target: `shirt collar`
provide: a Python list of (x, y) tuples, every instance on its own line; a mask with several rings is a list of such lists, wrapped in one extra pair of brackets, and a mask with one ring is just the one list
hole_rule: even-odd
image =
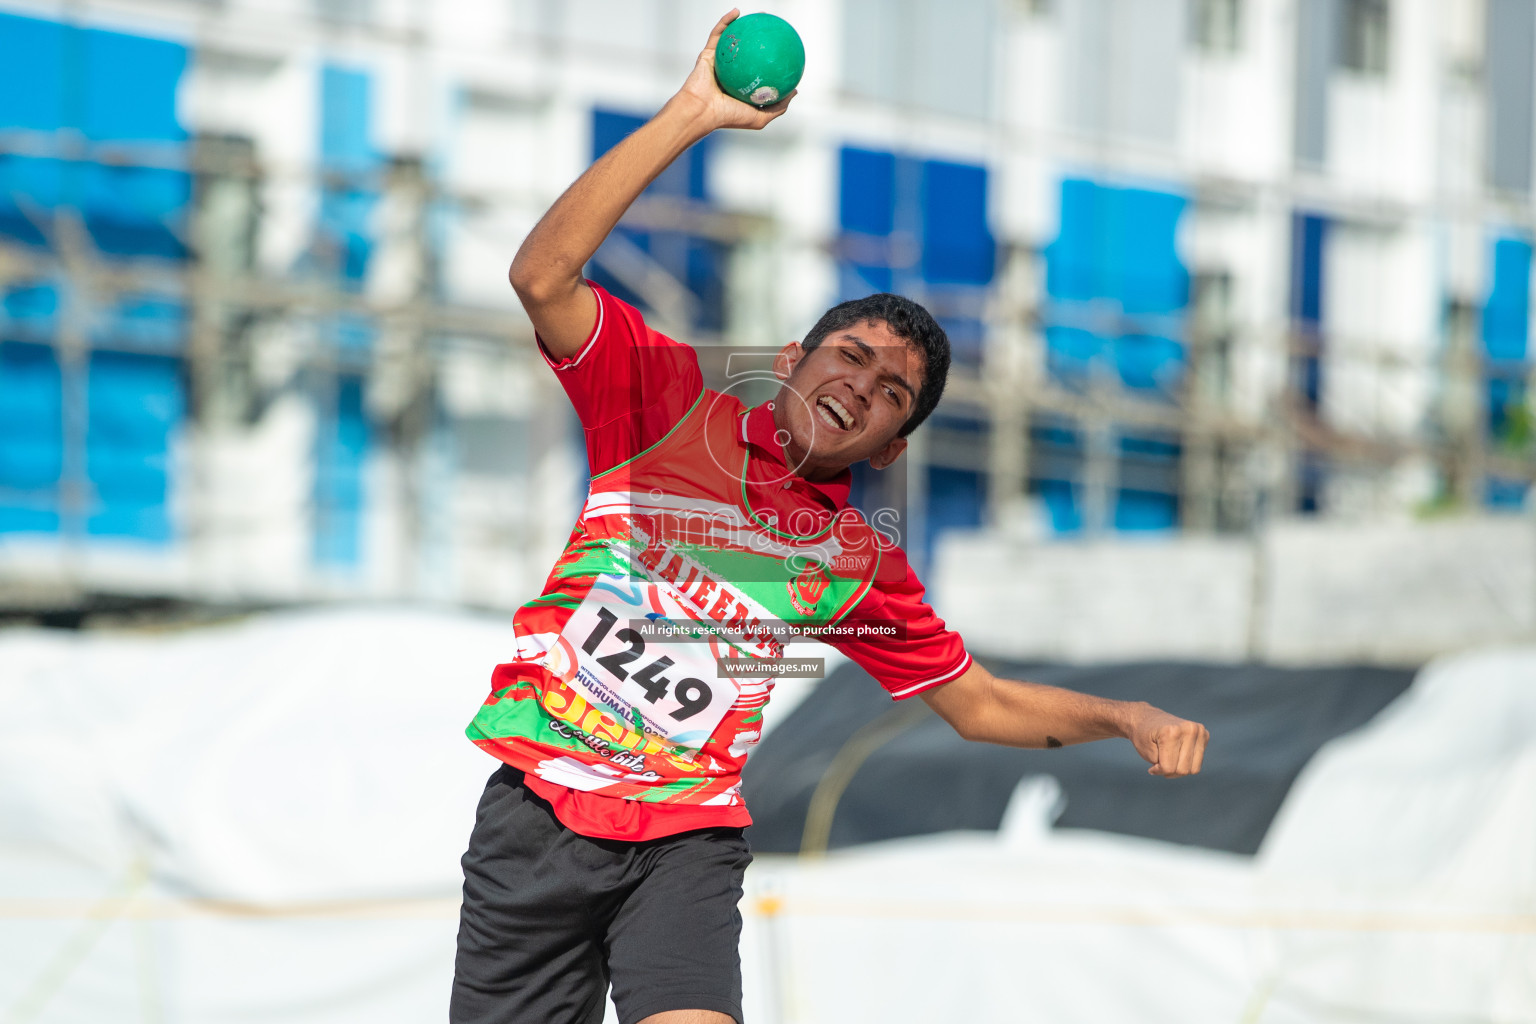
[[(751, 409), (744, 414), (742, 432), (744, 440), (755, 447), (759, 452), (779, 465), (787, 467), (787, 459), (782, 445), (776, 441), (777, 428), (774, 422), (772, 402), (766, 402)], [(847, 506), (851, 489), (851, 469), (845, 469), (829, 480), (817, 482), (796, 476), (797, 487), (808, 488), (831, 504), (832, 509), (840, 510)]]

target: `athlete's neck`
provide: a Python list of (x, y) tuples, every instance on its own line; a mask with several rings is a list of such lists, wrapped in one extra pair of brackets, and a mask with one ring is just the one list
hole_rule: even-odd
[(776, 438), (781, 437), (788, 439), (781, 447), (786, 465), (797, 475), (809, 482), (820, 483), (831, 481), (848, 469), (850, 464), (833, 465), (819, 464), (810, 459), (805, 449), (795, 442), (788, 426), (783, 402), (775, 402), (773, 406), (773, 417), (776, 430)]

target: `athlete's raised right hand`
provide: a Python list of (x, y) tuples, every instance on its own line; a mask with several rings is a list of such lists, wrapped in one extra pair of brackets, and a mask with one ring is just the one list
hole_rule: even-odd
[(599, 306), (583, 277), (584, 269), (633, 201), (672, 161), (716, 128), (760, 129), (783, 113), (795, 93), (762, 110), (729, 96), (719, 88), (714, 76), (715, 47), (739, 11), (733, 10), (718, 21), (685, 84), (654, 117), (607, 152), (573, 183), (525, 238), (509, 269), (509, 278), (548, 354), (555, 359), (576, 357), (592, 334)]
[(696, 107), (697, 114), (710, 129), (725, 128), (761, 129), (785, 112), (798, 90), (793, 91), (773, 105), (759, 108), (735, 98), (721, 90), (715, 76), (715, 60), (716, 48), (727, 27), (740, 16), (739, 10), (733, 8), (716, 23), (690, 74), (673, 100)]

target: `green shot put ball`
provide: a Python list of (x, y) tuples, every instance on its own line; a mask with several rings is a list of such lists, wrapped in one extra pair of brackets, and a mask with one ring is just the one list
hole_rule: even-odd
[(781, 18), (767, 13), (756, 13), (740, 17), (728, 25), (717, 45), (715, 67), (717, 81), (724, 92), (747, 103), (760, 107), (774, 104), (794, 89), (802, 77), (805, 57), (802, 41), (792, 26)]

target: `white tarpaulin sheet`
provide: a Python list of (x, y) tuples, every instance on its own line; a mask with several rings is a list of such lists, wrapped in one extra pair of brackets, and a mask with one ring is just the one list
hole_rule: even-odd
[[(69, 634), (17, 629), (0, 637), (0, 1021), (412, 1022), (445, 1017), (462, 853), (479, 791), (494, 764), (461, 735), (512, 640), (509, 620), (409, 609), (368, 608), (275, 614), (224, 626), (153, 634)], [(752, 1022), (1015, 1020), (1046, 1021), (1536, 1021), (1536, 649), (1508, 649), (1441, 660), (1371, 726), (1324, 748), (1295, 787), (1256, 860), (1113, 836), (1049, 831), (1050, 783), (1025, 783), (999, 835), (956, 834), (850, 850), (813, 862), (763, 857), (750, 873), (743, 960)]]
[(1037, 785), (1024, 784), (998, 838), (955, 835), (901, 841), (834, 854), (822, 861), (760, 860), (753, 878), (758, 976), (780, 979), (774, 995), (786, 1021), (931, 1020), (1333, 1022), (1536, 1022), (1536, 648), (1484, 652), (1445, 659), (1422, 671), (1406, 695), (1365, 728), (1328, 745), (1304, 770), (1255, 859), (1100, 834), (1045, 831)]
[(403, 609), (369, 609), (276, 614), (226, 626), (150, 635), (64, 634), (22, 630), (0, 636), (0, 952), (0, 1021), (420, 1021), (444, 1017), (456, 927), (458, 868), (480, 790), (496, 764), (465, 739), (462, 730), (486, 692), (491, 668), (513, 647), (510, 620)]

